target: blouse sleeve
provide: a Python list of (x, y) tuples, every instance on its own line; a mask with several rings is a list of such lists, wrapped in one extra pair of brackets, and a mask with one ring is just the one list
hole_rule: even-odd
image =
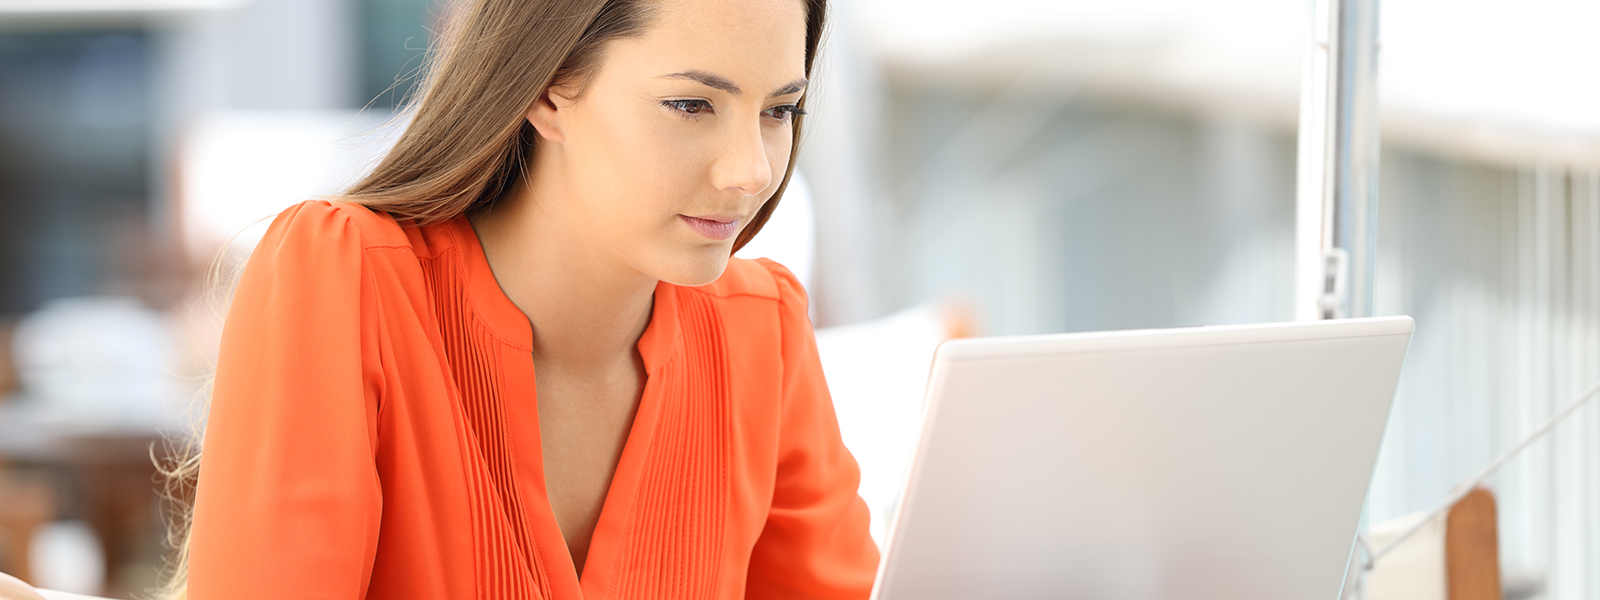
[(365, 597), (378, 537), (382, 497), (374, 457), (381, 371), (377, 361), (376, 329), (365, 306), (371, 291), (359, 230), (349, 217), (327, 202), (307, 202), (280, 213), (252, 255), (238, 283), (224, 327), (203, 449), (191, 533), (187, 592), (191, 600), (305, 599), (354, 600)]
[(775, 489), (767, 523), (752, 552), (747, 583), (747, 599), (819, 599), (868, 598), (878, 565), (878, 551), (870, 536), (868, 507), (858, 494), (859, 468), (843, 443), (819, 359), (807, 311), (805, 292), (792, 274), (774, 262), (762, 261), (776, 278), (780, 296), (783, 343), (782, 418)]

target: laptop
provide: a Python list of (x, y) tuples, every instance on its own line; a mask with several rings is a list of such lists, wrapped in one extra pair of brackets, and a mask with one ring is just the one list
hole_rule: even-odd
[(1358, 524), (1413, 326), (1409, 316), (1308, 322), (956, 340), (944, 343), (935, 355), (918, 448), (889, 531), (873, 597), (878, 600), (990, 599), (1161, 600), (1338, 599), (1352, 553)]

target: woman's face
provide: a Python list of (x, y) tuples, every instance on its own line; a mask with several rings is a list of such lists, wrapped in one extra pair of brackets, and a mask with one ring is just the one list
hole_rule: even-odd
[(806, 17), (801, 0), (651, 0), (652, 11), (643, 34), (613, 41), (575, 100), (555, 90), (527, 114), (543, 138), (535, 152), (535, 206), (599, 252), (650, 277), (682, 285), (702, 285), (714, 281), (725, 269), (734, 239), (778, 188), (790, 157), (793, 112), (806, 86), (804, 67)]

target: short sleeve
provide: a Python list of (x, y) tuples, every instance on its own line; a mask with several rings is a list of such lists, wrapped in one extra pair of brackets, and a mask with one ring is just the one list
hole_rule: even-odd
[(353, 600), (365, 597), (379, 533), (381, 496), (374, 456), (381, 373), (377, 362), (371, 293), (359, 229), (342, 210), (326, 202), (307, 202), (280, 213), (253, 253), (240, 278), (224, 326), (201, 460), (190, 546), (187, 596), (192, 600), (306, 599)]
[(781, 427), (775, 488), (767, 523), (752, 552), (747, 585), (747, 599), (866, 599), (870, 594), (878, 563), (878, 551), (869, 533), (869, 510), (858, 494), (859, 468), (843, 443), (818, 356), (803, 288), (790, 272), (769, 260), (760, 260), (776, 280), (779, 291), (783, 365)]

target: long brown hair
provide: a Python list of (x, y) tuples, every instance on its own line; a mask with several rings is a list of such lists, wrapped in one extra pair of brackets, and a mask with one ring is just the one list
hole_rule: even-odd
[[(651, 0), (459, 0), (441, 38), (427, 57), (422, 91), (401, 114), (410, 120), (398, 140), (372, 172), (338, 197), (390, 215), (399, 220), (425, 224), (447, 220), (497, 200), (521, 178), (535, 149), (536, 132), (523, 115), (553, 86), (580, 88), (588, 76), (599, 68), (607, 42), (641, 33), (651, 17)], [(193, 491), (200, 465), (197, 440), (189, 442), (179, 458), (163, 466), (171, 499), (178, 505), (169, 536), (176, 549), (171, 578), (155, 597), (170, 600), (187, 598), (188, 526), (192, 508), (183, 501)], [(735, 240), (734, 251), (748, 243), (770, 217), (791, 178), (799, 149), (803, 116), (795, 114), (790, 159), (779, 187)], [(805, 75), (809, 78), (826, 19), (826, 0), (800, 0), (806, 6)]]

